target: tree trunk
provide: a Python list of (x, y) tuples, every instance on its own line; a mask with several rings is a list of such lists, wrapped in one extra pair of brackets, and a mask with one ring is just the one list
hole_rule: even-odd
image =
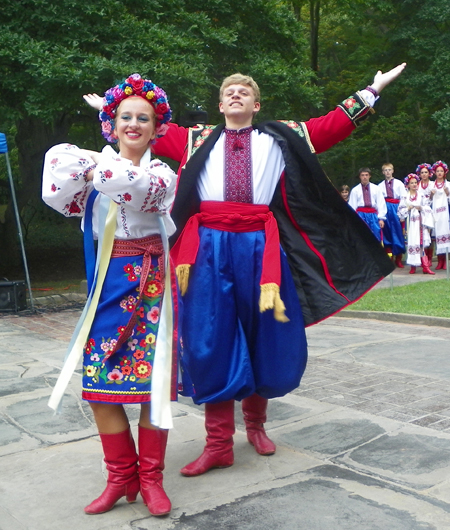
[(318, 61), (319, 39), (318, 41), (320, 18), (320, 0), (310, 0), (310, 34), (311, 56), (311, 67), (314, 72), (318, 72)]

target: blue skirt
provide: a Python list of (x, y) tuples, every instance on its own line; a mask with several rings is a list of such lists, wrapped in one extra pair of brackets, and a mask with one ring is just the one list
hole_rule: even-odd
[(285, 304), (288, 323), (275, 321), (272, 309), (261, 313), (259, 309), (261, 266), (265, 240), (265, 231), (242, 233), (225, 232), (201, 226), (199, 230), (200, 242), (196, 262), (191, 268), (188, 288), (183, 300), (183, 322), (182, 326), (183, 352), (180, 361), (184, 377), (182, 394), (191, 396), (195, 403), (220, 402), (232, 399), (240, 400), (255, 393), (267, 398), (280, 397), (298, 387), (307, 363), (307, 344), (301, 308), (284, 252), (280, 249), (282, 279), (280, 289), (281, 298)]
[(398, 208), (398, 204), (386, 202), (387, 210), (387, 216), (384, 223), (383, 234), (383, 242), (385, 247), (390, 247), (394, 256), (405, 253), (405, 243), (401, 223), (397, 214)]
[[(116, 341), (128, 322), (137, 301), (142, 263), (142, 256), (111, 258), (107, 274), (104, 283), (97, 310), (85, 348), (83, 362), (82, 398), (91, 401), (119, 404), (149, 402), (151, 398), (152, 371), (157, 338), (163, 289), (157, 255), (152, 257), (152, 264), (142, 298), (138, 306), (138, 318), (131, 336), (110, 358), (105, 359), (105, 355), (112, 350)], [(176, 387), (172, 392), (172, 399), (176, 399)]]

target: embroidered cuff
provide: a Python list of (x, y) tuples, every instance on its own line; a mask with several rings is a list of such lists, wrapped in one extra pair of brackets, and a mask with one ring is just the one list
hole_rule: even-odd
[(86, 176), (87, 178), (88, 173), (92, 170), (94, 170), (97, 166), (97, 164), (93, 164), (93, 165), (88, 166), (83, 172), (82, 176), (85, 181), (87, 181)]
[(337, 106), (342, 109), (351, 121), (357, 126), (363, 121), (371, 114), (375, 113), (374, 109), (372, 108), (359, 91), (354, 94), (343, 101), (343, 102)]

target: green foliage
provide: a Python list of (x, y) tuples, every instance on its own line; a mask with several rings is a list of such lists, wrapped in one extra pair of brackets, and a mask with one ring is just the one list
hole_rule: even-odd
[[(389, 160), (395, 165), (397, 178), (402, 178), (421, 162), (445, 159), (450, 135), (450, 107), (447, 102), (450, 91), (450, 0), (239, 0), (198, 2), (193, 0), (89, 0), (5, 0), (2, 4), (2, 29), (0, 35), (0, 110), (2, 117), (2, 131), (7, 133), (14, 178), (26, 234), (40, 215), (38, 206), (42, 158), (49, 146), (68, 140), (82, 147), (99, 149), (104, 145), (94, 111), (83, 102), (82, 95), (89, 92), (100, 93), (135, 71), (151, 78), (168, 92), (176, 122), (186, 110), (201, 108), (207, 111), (211, 124), (221, 120), (217, 107), (219, 86), (223, 78), (238, 71), (254, 76), (262, 89), (262, 108), (258, 118), (306, 120), (330, 110), (348, 95), (370, 83), (378, 69), (385, 71), (404, 61), (409, 64), (403, 75), (384, 91), (373, 116), (346, 140), (319, 157), (334, 184), (353, 184), (358, 167), (367, 166), (374, 168), (373, 181), (381, 180), (381, 164)], [(5, 204), (9, 197), (5, 170), (0, 162), (0, 204)], [(0, 244), (5, 246), (5, 239), (11, 228), (0, 222)]]

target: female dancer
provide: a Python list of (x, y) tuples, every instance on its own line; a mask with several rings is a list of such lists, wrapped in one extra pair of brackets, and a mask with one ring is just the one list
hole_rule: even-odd
[(446, 255), (450, 249), (450, 231), (449, 212), (450, 190), (450, 185), (446, 179), (448, 171), (448, 167), (446, 163), (442, 161), (436, 161), (432, 167), (432, 172), (436, 175), (436, 179), (432, 185), (430, 195), (432, 202), (432, 207), (435, 224), (436, 252), (438, 259), (438, 264), (435, 270), (446, 270)]
[[(158, 328), (170, 296), (163, 301), (165, 279), (164, 238), (176, 231), (169, 213), (175, 194), (176, 176), (167, 165), (158, 160), (151, 160), (150, 144), (165, 132), (171, 113), (165, 92), (150, 81), (134, 74), (106, 92), (101, 116), (103, 136), (110, 142), (119, 144), (120, 154), (107, 145), (100, 153), (81, 149), (68, 143), (55, 146), (46, 153), (43, 175), (43, 198), (46, 203), (66, 216), (82, 216), (85, 234), (85, 246), (93, 246), (92, 235), (99, 240), (97, 271), (90, 276), (89, 284), (95, 283), (89, 309), (93, 315), (92, 323), (84, 324), (86, 342), (84, 347), (82, 396), (91, 406), (101, 439), (108, 473), (107, 486), (103, 493), (84, 510), (88, 515), (108, 512), (121, 497), (126, 496), (128, 502), (134, 502), (139, 491), (152, 515), (168, 514), (172, 506), (161, 484), (168, 430), (155, 428), (150, 422), (150, 397), (154, 400), (155, 388), (166, 385), (168, 401), (176, 399), (176, 388), (168, 375), (163, 382), (155, 368), (162, 358), (160, 352), (169, 351), (169, 375), (174, 363), (170, 360), (171, 350), (160, 349), (166, 340), (163, 336), (159, 347)], [(138, 402), (141, 406), (139, 425), (139, 457), (136, 451), (124, 405)], [(49, 404), (53, 409), (57, 407), (59, 399), (54, 397), (61, 375)], [(95, 261), (87, 258), (88, 277)], [(108, 239), (113, 250), (107, 252)]]
[(407, 230), (407, 258), (406, 263), (411, 265), (410, 274), (414, 274), (418, 265), (422, 264), (423, 274), (436, 274), (430, 270), (428, 259), (424, 250), (429, 246), (431, 241), (429, 231), (425, 229), (433, 226), (431, 209), (424, 197), (418, 193), (418, 185), (419, 177), (415, 174), (409, 174), (404, 180), (406, 186), (408, 190), (407, 194), (401, 198), (398, 210), (398, 215), (401, 220), (406, 220)]
[[(432, 174), (432, 166), (427, 163), (422, 163), (417, 166), (415, 172), (419, 179), (418, 189), (418, 193), (424, 197), (426, 204), (431, 205), (431, 197), (430, 197), (432, 186), (432, 181), (430, 181)], [(425, 249), (425, 253), (428, 259), (430, 268), (432, 264), (433, 252), (433, 241), (434, 237), (431, 237), (431, 230), (429, 230), (431, 239), (430, 245)], [(426, 227), (423, 229), (428, 230)], [(433, 227), (434, 229), (434, 222)]]
[(341, 196), (347, 203), (349, 199), (350, 189), (348, 185), (342, 185), (339, 189)]

